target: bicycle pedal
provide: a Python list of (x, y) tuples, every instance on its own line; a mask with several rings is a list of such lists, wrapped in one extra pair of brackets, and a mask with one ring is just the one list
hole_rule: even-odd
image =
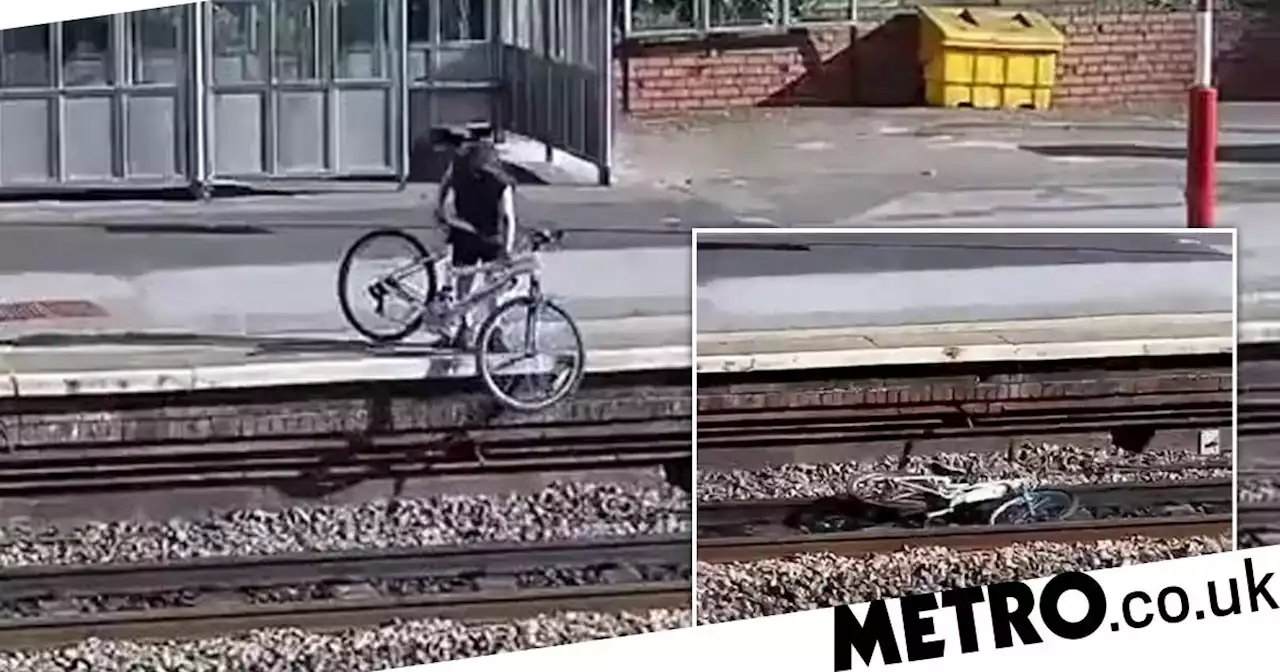
[(373, 300), (375, 313), (380, 316), (384, 316), (385, 306), (385, 300), (387, 293), (385, 289), (379, 285), (369, 288), (369, 295)]

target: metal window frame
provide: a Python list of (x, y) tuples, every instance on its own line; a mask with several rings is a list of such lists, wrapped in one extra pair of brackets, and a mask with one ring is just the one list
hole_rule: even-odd
[(766, 23), (718, 26), (711, 23), (711, 9), (713, 0), (685, 0), (691, 4), (695, 25), (685, 28), (636, 29), (635, 24), (635, 0), (618, 0), (624, 4), (621, 31), (622, 40), (651, 38), (660, 39), (695, 39), (718, 35), (774, 34), (796, 29), (847, 26), (859, 24), (859, 0), (847, 0), (850, 18), (846, 20), (831, 21), (819, 20), (814, 21), (796, 20), (791, 17), (793, 0), (773, 0), (775, 19)]
[[(48, 48), (45, 54), (49, 77), (47, 84), (41, 86), (7, 87), (0, 90), (0, 100), (18, 100), (41, 101), (46, 104), (48, 171), (42, 180), (19, 180), (3, 185), (6, 190), (49, 189), (57, 191), (90, 188), (115, 188), (123, 186), (168, 187), (189, 184), (192, 178), (191, 146), (188, 140), (186, 81), (184, 76), (173, 82), (138, 83), (134, 68), (140, 53), (133, 39), (135, 28), (131, 13), (88, 17), (79, 20), (105, 20), (107, 24), (107, 81), (81, 85), (68, 84), (66, 78), (65, 27), (75, 21), (57, 22), (40, 25), (48, 37)], [(134, 99), (149, 96), (172, 97), (175, 102), (174, 153), (170, 158), (175, 172), (171, 175), (130, 174), (129, 104)], [(111, 156), (109, 174), (83, 177), (70, 175), (67, 139), (68, 102), (76, 100), (98, 100), (107, 102)], [(179, 27), (179, 41), (186, 39), (191, 29), (189, 14), (184, 12)]]

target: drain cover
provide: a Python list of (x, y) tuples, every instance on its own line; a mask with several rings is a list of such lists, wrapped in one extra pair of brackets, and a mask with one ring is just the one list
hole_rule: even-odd
[(54, 301), (34, 301), (10, 303), (0, 303), (0, 322), (9, 322), (42, 319), (104, 318), (109, 314), (103, 307), (93, 302), (80, 300), (56, 300)]

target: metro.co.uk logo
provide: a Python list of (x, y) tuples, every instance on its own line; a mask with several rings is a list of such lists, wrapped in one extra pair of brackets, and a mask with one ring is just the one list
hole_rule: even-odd
[[(1042, 643), (1046, 634), (1065, 640), (1079, 640), (1106, 628), (1113, 632), (1145, 628), (1157, 622), (1178, 623), (1239, 614), (1279, 608), (1270, 591), (1273, 572), (1258, 574), (1252, 559), (1244, 558), (1242, 576), (1213, 580), (1190, 590), (1171, 585), (1157, 591), (1131, 590), (1113, 603), (1098, 580), (1089, 574), (1074, 572), (1057, 575), (1037, 590), (1028, 582), (1009, 582), (905, 597), (895, 600), (901, 628), (895, 629), (886, 600), (833, 608), (835, 672), (852, 671), (857, 656), (866, 667), (875, 664), (877, 651), (882, 665), (940, 658), (944, 656)], [(954, 618), (954, 626), (940, 628), (935, 618), (943, 617), (948, 609)], [(1077, 616), (1081, 609), (1063, 609), (1066, 601), (1084, 604), (1083, 616)], [(1074, 612), (1072, 620), (1063, 615), (1063, 611)]]

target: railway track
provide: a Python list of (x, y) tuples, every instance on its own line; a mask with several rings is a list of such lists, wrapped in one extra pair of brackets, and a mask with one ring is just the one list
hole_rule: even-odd
[(554, 568), (599, 569), (688, 565), (691, 538), (680, 536), (629, 539), (607, 539), (576, 543), (500, 544), (347, 551), (247, 557), (232, 556), (159, 563), (25, 566), (0, 570), (0, 601), (185, 591), (231, 591), (305, 585), (325, 585), (436, 579), (459, 586), (466, 582), (491, 586), (520, 581), (522, 576), (539, 574)]
[(651, 467), (689, 459), (691, 452), (687, 423), (658, 421), (615, 425), (540, 428), (533, 430), (478, 430), (454, 435), (420, 432), (357, 441), (340, 438), (310, 438), (186, 444), (164, 446), (120, 445), (86, 448), (56, 449), (0, 454), (0, 497), (26, 497), (190, 487), (219, 487), (275, 484), (305, 479), (315, 482), (479, 474)]
[(910, 547), (937, 546), (960, 550), (977, 550), (997, 548), (1017, 543), (1040, 542), (1066, 543), (1142, 537), (1153, 538), (1178, 538), (1190, 536), (1229, 534), (1233, 525), (1231, 513), (1142, 519), (1125, 519), (1036, 524), (1020, 526), (972, 526), (919, 530), (886, 530), (847, 533), (758, 537), (754, 536), (699, 539), (697, 553), (698, 562), (717, 563), (766, 560), (801, 554), (824, 553), (852, 556), (892, 552)]
[(1164, 430), (1230, 427), (1234, 384), (1230, 355), (1160, 360), (1126, 360), (1065, 364), (1028, 364), (1011, 373), (1007, 365), (957, 365), (943, 371), (935, 367), (912, 372), (858, 369), (856, 377), (841, 379), (791, 378), (714, 375), (700, 376), (698, 394), (698, 448), (700, 452), (746, 450), (764, 447), (836, 445), (919, 439), (965, 439), (981, 437), (1060, 435), (1125, 430)]
[(504, 412), (485, 396), (458, 382), (380, 383), (220, 391), (182, 395), (132, 395), (58, 399), (0, 399), (0, 496), (13, 498), (195, 487), (268, 486), (296, 480), (348, 482), (442, 475), (494, 474), (656, 466), (688, 460), (692, 451), (689, 439), (692, 408), (687, 371), (590, 377), (573, 400), (534, 415)]
[[(1060, 488), (1077, 496), (1082, 514), (1096, 520), (1127, 519), (1138, 517), (1164, 517), (1190, 514), (1205, 515), (1231, 515), (1233, 506), (1231, 478), (1139, 483), (1117, 483), (1064, 486)], [(822, 498), (712, 502), (700, 503), (698, 510), (698, 537), (700, 545), (704, 539), (746, 536), (761, 531), (765, 533), (796, 532), (796, 519), (808, 513), (829, 512), (857, 517), (860, 506), (857, 500), (846, 498)]]
[(1280, 349), (1271, 344), (1250, 344), (1241, 346), (1239, 374), (1238, 439), (1240, 492), (1242, 499), (1239, 510), (1237, 542), (1241, 548), (1280, 544), (1280, 489), (1272, 484), (1280, 484)]
[(402, 598), (305, 602), (290, 604), (215, 606), (0, 620), (0, 649), (42, 648), (71, 644), (87, 638), (153, 640), (197, 639), (267, 628), (302, 628), (321, 631), (375, 626), (398, 620), (441, 618), (474, 621), (508, 620), (566, 611), (608, 612), (663, 608), (689, 608), (692, 584), (682, 581), (613, 586), (581, 586), (569, 588), (431, 595)]
[(1238, 543), (1240, 548), (1250, 548), (1280, 544), (1280, 501), (1254, 504), (1241, 504), (1237, 515)]
[[(121, 638), (194, 638), (266, 627), (336, 628), (373, 625), (399, 618), (511, 619), (564, 610), (617, 611), (631, 609), (689, 606), (690, 538), (663, 537), (638, 539), (610, 539), (579, 543), (421, 548), (252, 557), (205, 558), (171, 563), (19, 567), (0, 571), (0, 601), (11, 615), (0, 621), (0, 648), (57, 645), (91, 636)], [(323, 588), (317, 592), (299, 591), (304, 598), (256, 600), (252, 596), (302, 587)], [(39, 605), (30, 616), (12, 615), (22, 604)], [(176, 594), (185, 607), (167, 606)], [(555, 585), (567, 573), (570, 585)], [(314, 594), (326, 595), (325, 599), (307, 599)], [(138, 606), (161, 604), (159, 609)]]

